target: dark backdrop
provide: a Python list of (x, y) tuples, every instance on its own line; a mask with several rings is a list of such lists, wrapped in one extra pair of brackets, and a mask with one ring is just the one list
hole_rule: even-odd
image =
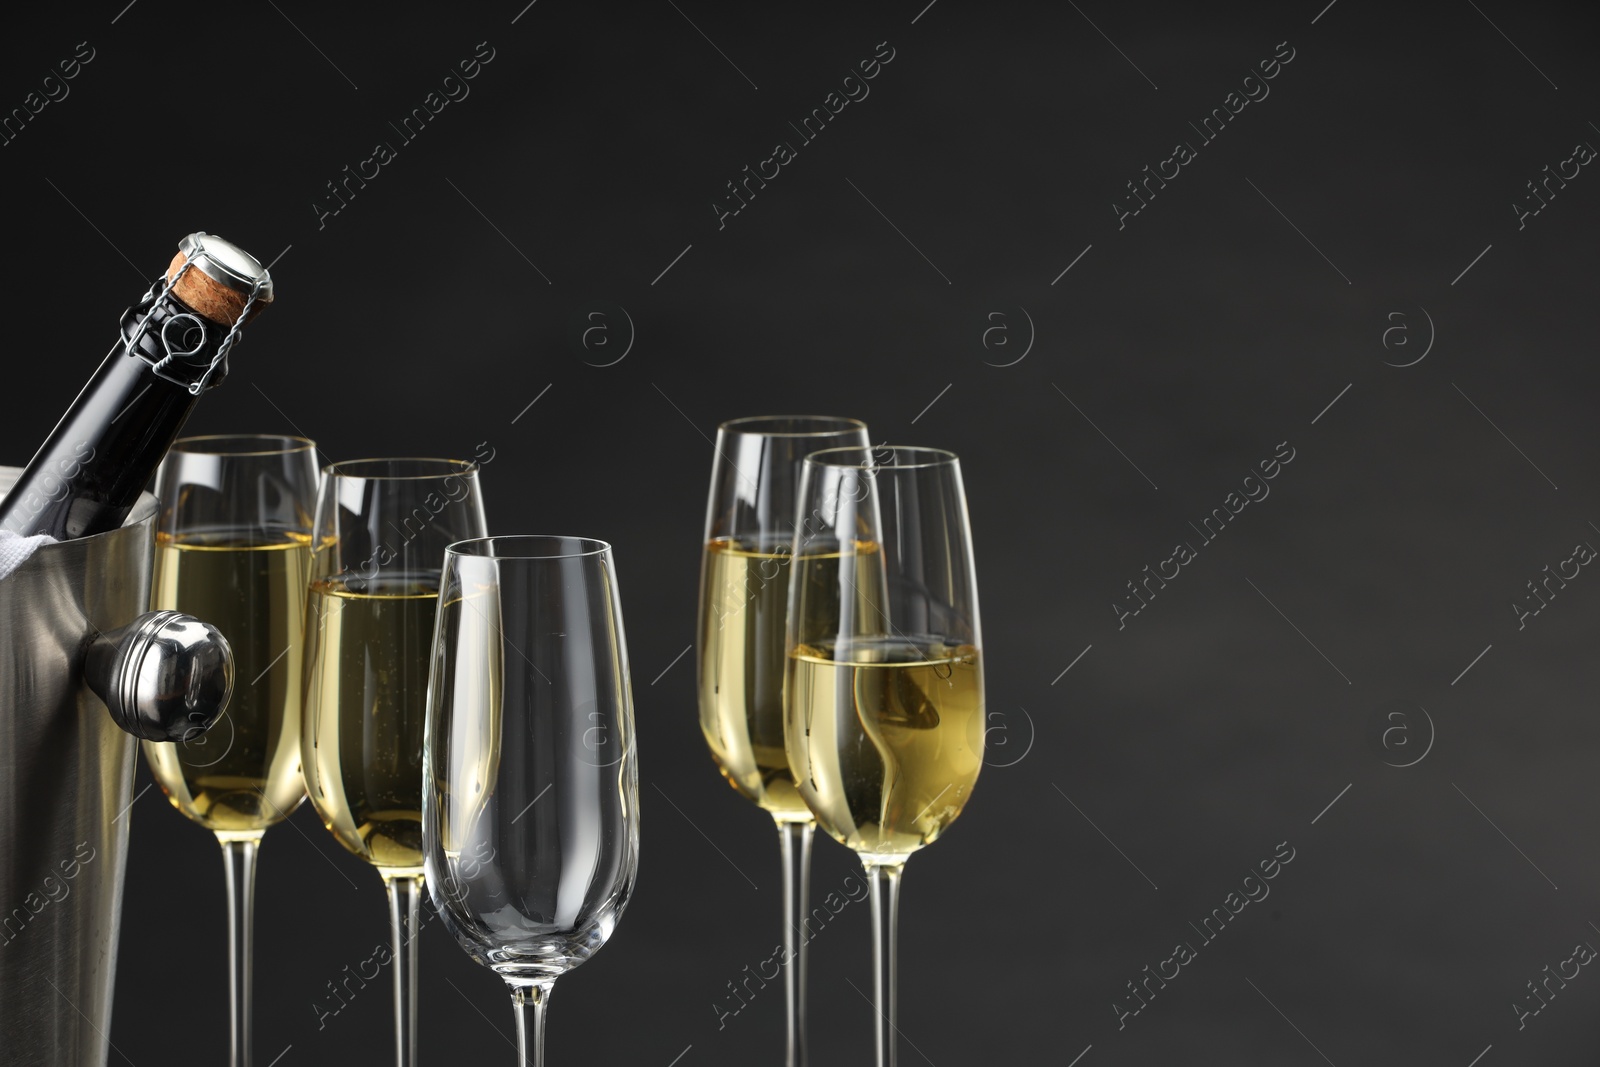
[[(743, 414), (820, 411), (864, 417), (878, 438), (954, 448), (965, 462), (985, 609), (991, 763), (960, 825), (910, 864), (903, 913), (902, 1063), (1580, 1064), (1600, 1053), (1600, 979), (1568, 958), (1600, 935), (1595, 696), (1600, 587), (1574, 546), (1600, 543), (1592, 358), (1600, 188), (1583, 163), (1599, 140), (1592, 15), (1583, 7), (1490, 2), (1183, 5), (931, 3), (777, 5), (505, 3), (340, 9), (296, 0), (214, 6), (98, 2), (42, 7), (3, 35), (0, 107), (15, 107), (85, 40), (94, 57), (1, 152), (12, 318), (0, 459), (23, 463), (109, 344), (116, 317), (192, 228), (222, 234), (271, 259), (280, 294), (190, 425), (194, 431), (303, 431), (331, 458), (497, 450), (483, 477), (493, 531), (594, 534), (616, 544), (633, 662), (645, 804), (641, 884), (611, 944), (557, 987), (550, 1060), (651, 1066), (779, 1062), (782, 998), (769, 989), (718, 1028), (728, 985), (776, 943), (779, 878), (771, 824), (722, 785), (696, 729), (692, 656), (698, 545), (716, 423)], [(387, 935), (380, 882), (301, 810), (265, 840), (258, 891), (257, 1064), (385, 1063), (391, 1002), (381, 982), (318, 1024), (325, 987)], [(111, 1062), (219, 1062), (226, 1044), (223, 890), (216, 844), (148, 791), (135, 803)], [(432, 923), (422, 944), (422, 1055), (426, 1062), (512, 1062), (503, 988)], [(871, 1019), (866, 908), (852, 904), (814, 942), (814, 1063), (866, 1063)], [(880, 45), (894, 56), (811, 143), (791, 128)], [(409, 143), (393, 128), (480, 45), (491, 60)], [(1294, 856), (1213, 942), (1195, 929), (1257, 866), (1278, 852)], [(796, 155), (738, 214), (718, 219), (729, 183), (783, 139)], [(1181, 942), (1196, 954), (1138, 1015), (1128, 986)], [(326, 188), (382, 141), (396, 154), (339, 209)], [(843, 885), (854, 857), (819, 841), (816, 891)], [(1579, 969), (1537, 1015), (1527, 982)], [(1148, 567), (1174, 577), (1135, 600), (1126, 586)], [(1240, 512), (1210, 541), (1200, 520), (1231, 505)], [(1271, 482), (1245, 477), (1283, 452)]]

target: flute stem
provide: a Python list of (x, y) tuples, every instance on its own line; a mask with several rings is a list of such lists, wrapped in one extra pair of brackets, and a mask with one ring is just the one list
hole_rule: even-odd
[(511, 991), (515, 1013), (519, 1056), (518, 1067), (544, 1067), (544, 1043), (546, 1012), (549, 998), (554, 982), (553, 978), (539, 980), (506, 978)]
[(897, 933), (899, 892), (904, 863), (880, 864), (864, 861), (863, 865), (869, 881), (872, 913), (874, 972), (874, 1006), (876, 1010), (876, 1067), (896, 1067), (897, 1017)]
[(392, 966), (394, 978), (394, 1009), (397, 1067), (417, 1067), (418, 946), (418, 929), (419, 907), (425, 879), (419, 875), (385, 875), (384, 879), (389, 903), (392, 946)]
[(816, 824), (813, 820), (797, 821), (778, 820), (782, 858), (783, 880), (785, 986), (787, 1006), (787, 1036), (786, 1067), (807, 1067), (806, 1024), (807, 940), (802, 930), (809, 912), (809, 887), (812, 843)]
[(253, 930), (253, 905), (255, 869), (261, 833), (251, 835), (219, 837), (225, 868), (226, 891), (228, 895), (230, 1026), (230, 1067), (251, 1067)]

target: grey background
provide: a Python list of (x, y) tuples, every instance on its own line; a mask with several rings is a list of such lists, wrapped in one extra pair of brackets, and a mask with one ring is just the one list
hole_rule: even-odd
[[(1583, 573), (1522, 630), (1511, 604), (1582, 540), (1599, 544), (1592, 314), (1600, 192), (1587, 167), (1521, 230), (1512, 203), (1579, 141), (1600, 145), (1589, 10), (1512, 4), (980, 5), (958, 1), (800, 5), (502, 3), (337, 9), (288, 1), (207, 8), (119, 0), (38, 10), (0, 38), (0, 107), (13, 108), (85, 39), (96, 57), (0, 154), (7, 196), (11, 352), (0, 460), (23, 463), (109, 344), (117, 317), (190, 229), (207, 228), (271, 259), (281, 295), (191, 429), (309, 433), (329, 458), (497, 450), (483, 476), (492, 530), (600, 535), (616, 544), (632, 655), (645, 795), (642, 882), (610, 946), (557, 986), (550, 1061), (649, 1065), (779, 1062), (782, 998), (770, 988), (719, 1030), (714, 1003), (776, 944), (779, 877), (770, 824), (722, 785), (695, 727), (692, 638), (698, 546), (715, 424), (742, 414), (817, 411), (864, 417), (878, 439), (952, 447), (965, 462), (985, 611), (992, 763), (958, 827), (908, 866), (903, 917), (902, 1063), (1580, 1064), (1600, 1052), (1600, 980), (1586, 969), (1521, 1031), (1512, 1004), (1584, 939), (1599, 944), (1594, 696), (1600, 580)], [(307, 806), (265, 839), (258, 889), (257, 1064), (384, 1062), (390, 1054), (386, 977), (319, 1026), (313, 1002), (387, 936), (379, 878), (337, 847)], [(223, 887), (215, 843), (148, 791), (136, 801), (111, 1062), (220, 1061), (226, 1046)], [(422, 947), (422, 1058), (510, 1063), (511, 1018), (501, 987), (432, 923)], [(814, 1063), (867, 1063), (871, 1020), (866, 906), (851, 904), (813, 943)], [(885, 39), (895, 60), (723, 230), (710, 204)], [(319, 228), (314, 201), (483, 40), (496, 57), (349, 205)], [(1124, 229), (1110, 205), (1285, 40), (1295, 59)], [(1295, 460), (1124, 629), (1110, 606), (1286, 440)], [(1296, 858), (1212, 945), (1190, 930), (1285, 840)], [(1188, 940), (1199, 958), (1119, 1031), (1124, 985)], [(817, 844), (816, 892), (843, 885), (854, 858), (828, 841)]]

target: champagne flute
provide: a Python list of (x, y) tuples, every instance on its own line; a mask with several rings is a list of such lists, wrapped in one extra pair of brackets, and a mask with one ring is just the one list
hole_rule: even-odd
[(789, 592), (788, 566), (797, 523), (795, 508), (801, 461), (810, 451), (839, 446), (867, 447), (869, 440), (865, 423), (849, 418), (809, 416), (763, 416), (732, 420), (719, 426), (708, 507), (699, 606), (698, 680), (701, 728), (714, 758), (730, 786), (771, 814), (778, 826), (784, 880), (783, 915), (788, 1067), (804, 1067), (807, 940), (800, 929), (808, 910), (810, 852), (816, 822), (796, 790), (784, 743), (783, 690), (785, 623)]
[(306, 691), (301, 745), (307, 792), (324, 824), (344, 847), (379, 870), (388, 895), (393, 953), (396, 1062), (401, 1067), (416, 1064), (418, 919), (423, 877), (422, 838), (422, 756), (428, 670), (445, 549), (450, 543), (487, 532), (476, 463), (470, 461), (418, 458), (351, 460), (326, 466), (316, 509), (306, 640)]
[(609, 544), (585, 538), (518, 536), (485, 538), (453, 544), (447, 552), (428, 696), (423, 827), (429, 892), (444, 923), (471, 958), (497, 972), (511, 989), (518, 1033), (519, 1066), (543, 1067), (545, 1015), (554, 980), (590, 957), (609, 938), (633, 891), (638, 860), (638, 792), (631, 688), (615, 568)]
[(264, 435), (184, 437), (174, 443), (157, 475), (158, 514), (151, 608), (183, 610), (217, 626), (233, 648), (237, 682), (227, 709), (208, 732), (181, 743), (142, 742), (151, 771), (175, 809), (216, 834), (223, 850), (228, 894), (231, 1065), (250, 1065), (253, 899), (256, 856), (266, 829), (286, 818), (303, 799), (300, 751), (303, 631), (317, 472), (314, 443), (304, 438)]
[(788, 750), (799, 793), (826, 832), (858, 853), (869, 879), (874, 938), (877, 1067), (895, 1065), (897, 969), (896, 930), (900, 877), (909, 854), (937, 840), (962, 811), (983, 765), (984, 723), (978, 602), (969, 526), (959, 459), (952, 453), (927, 447), (825, 449), (805, 458), (800, 490), (801, 523), (796, 532), (786, 641), (785, 722)]

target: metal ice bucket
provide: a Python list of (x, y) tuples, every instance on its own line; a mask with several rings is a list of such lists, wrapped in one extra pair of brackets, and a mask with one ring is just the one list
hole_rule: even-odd
[[(145, 492), (119, 530), (42, 547), (0, 584), (0, 1062), (9, 1067), (103, 1067), (106, 1061), (134, 773), (135, 736), (158, 740), (180, 739), (205, 729), (223, 710), (232, 685), (232, 655), (215, 629), (174, 611), (143, 614), (148, 602), (157, 500)], [(14, 484), (20, 469), (0, 466), (0, 497)]]

